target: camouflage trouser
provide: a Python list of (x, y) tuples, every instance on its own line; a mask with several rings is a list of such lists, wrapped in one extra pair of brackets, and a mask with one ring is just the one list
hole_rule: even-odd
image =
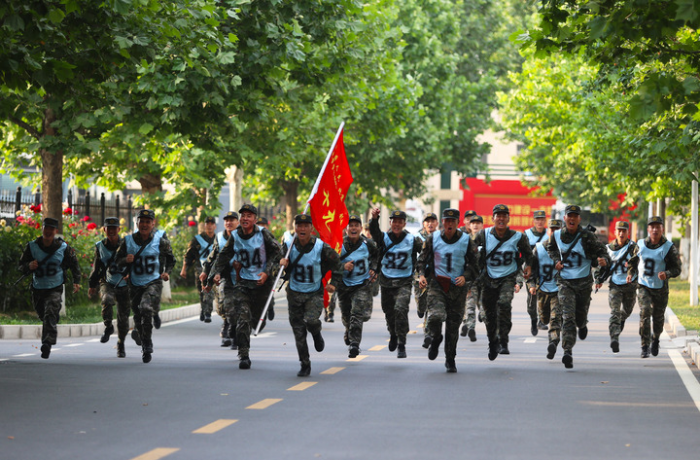
[(548, 337), (550, 343), (559, 344), (562, 324), (562, 312), (557, 292), (548, 293), (538, 289), (536, 297), (538, 305), (538, 314), (543, 324), (549, 324)]
[(347, 287), (338, 290), (338, 297), (342, 318), (342, 322), (346, 329), (345, 334), (349, 343), (359, 345), (362, 338), (363, 323), (370, 320), (372, 311), (372, 299), (370, 285), (365, 286)]
[(639, 330), (642, 346), (649, 346), (653, 340), (659, 340), (664, 329), (665, 315), (665, 311), (667, 306), (669, 291), (667, 286), (660, 289), (652, 289), (639, 285), (637, 292), (637, 298), (640, 308), (640, 323)]
[(592, 282), (588, 279), (572, 283), (562, 282), (558, 283), (559, 291), (559, 301), (562, 313), (562, 347), (565, 353), (571, 353), (576, 342), (577, 330), (586, 326), (588, 321), (588, 312), (591, 300)]
[(427, 301), (428, 293), (427, 288), (424, 292), (420, 287), (418, 281), (414, 281), (413, 286), (414, 299), (417, 306), (417, 311), (424, 314), (427, 310)]
[(135, 327), (138, 331), (142, 340), (143, 346), (152, 345), (153, 316), (160, 311), (160, 303), (163, 284), (161, 278), (144, 286), (137, 286), (131, 285), (129, 288), (129, 293), (131, 308), (133, 312)]
[(427, 327), (432, 337), (440, 337), (442, 328), (442, 323), (445, 322), (445, 338), (444, 351), (447, 359), (454, 359), (456, 355), (456, 351), (459, 334), (459, 329), (464, 316), (466, 299), (469, 288), (468, 284), (462, 287), (451, 285), (447, 294), (435, 279), (430, 279), (427, 300), (429, 306), (428, 311)]
[(225, 287), (226, 283), (220, 281), (219, 285), (213, 286), (212, 290), (214, 293), (214, 303), (217, 313), (222, 319), (226, 319), (225, 306)]
[(538, 320), (538, 299), (537, 295), (532, 295), (527, 289), (527, 312), (532, 322)]
[(482, 303), (482, 293), (481, 289), (477, 283), (472, 283), (467, 296), (466, 303), (466, 310), (464, 319), (464, 323), (468, 329), (474, 329), (476, 324), (476, 312), (479, 311), (479, 315), (483, 316), (484, 315)]
[(610, 282), (609, 289), (609, 303), (611, 314), (609, 321), (609, 332), (611, 341), (619, 341), (619, 336), (622, 331), (621, 322), (626, 320), (631, 314), (635, 305), (637, 286), (637, 282), (624, 285), (616, 285)]
[(338, 297), (336, 292), (334, 292), (331, 296), (329, 300), (328, 306), (326, 309), (326, 313), (325, 313), (328, 318), (332, 318), (334, 317), (334, 313), (338, 299)]
[(385, 315), (387, 326), (390, 335), (396, 335), (398, 340), (397, 343), (402, 344), (406, 344), (406, 336), (409, 330), (408, 314), (412, 283), (408, 283), (397, 287), (390, 287), (382, 286), (381, 291), (381, 303), (382, 309)]
[(379, 296), (380, 288), (380, 283), (376, 280), (371, 283), (370, 282), (372, 298), (373, 297), (376, 297), (378, 294)]
[(57, 325), (59, 321), (59, 315), (62, 304), (61, 300), (63, 291), (63, 285), (50, 289), (31, 289), (32, 301), (36, 312), (39, 318), (43, 322), (42, 333), (42, 344), (56, 345), (57, 335)]
[(514, 296), (515, 276), (508, 276), (501, 280), (495, 280), (482, 284), (482, 295), (481, 299), (485, 315), (484, 320), (487, 331), (488, 340), (490, 344), (507, 344), (509, 341), (509, 334), (512, 327), (512, 301)]
[[(272, 283), (267, 283), (263, 286), (252, 288), (238, 282), (232, 289), (230, 294), (232, 306), (228, 311), (228, 321), (230, 325), (230, 330), (229, 337), (235, 328), (235, 336), (238, 349), (238, 358), (249, 358), (250, 340), (251, 331), (256, 328), (268, 297), (272, 288)], [(264, 320), (260, 330), (262, 331), (267, 321)]]
[(295, 292), (287, 287), (288, 312), (290, 325), (294, 334), (296, 346), (300, 362), (305, 365), (310, 363), (309, 351), (307, 341), (307, 331), (313, 335), (320, 333), (322, 328), (322, 324), (320, 318), (324, 308), (323, 295), (323, 290), (307, 293)]
[(206, 315), (210, 316), (213, 310), (213, 306), (215, 295), (215, 293), (213, 289), (207, 292), (202, 289), (202, 284), (199, 277), (202, 272), (202, 266), (198, 263), (194, 266), (194, 270), (196, 282), (196, 286), (198, 290), (200, 299), (201, 311)]
[(118, 287), (108, 283), (102, 283), (100, 286), (100, 292), (102, 311), (102, 316), (105, 327), (111, 326), (113, 319), (113, 309), (116, 304), (117, 308), (117, 328), (119, 340), (123, 342), (128, 333), (129, 327), (129, 315), (130, 311), (129, 294), (128, 286)]

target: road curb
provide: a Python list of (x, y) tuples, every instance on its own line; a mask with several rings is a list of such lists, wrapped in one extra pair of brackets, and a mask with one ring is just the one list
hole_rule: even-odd
[(698, 342), (698, 336), (688, 336), (686, 328), (682, 325), (673, 311), (670, 307), (667, 307), (665, 313), (665, 326), (668, 332), (678, 337), (687, 337), (685, 341), (685, 350), (691, 359), (693, 364), (700, 370), (700, 342)]

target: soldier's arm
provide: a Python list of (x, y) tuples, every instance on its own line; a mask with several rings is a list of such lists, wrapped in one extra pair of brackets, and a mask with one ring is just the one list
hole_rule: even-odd
[(223, 248), (220, 248), (219, 253), (211, 270), (209, 274), (208, 284), (210, 285), (213, 284), (213, 279), (216, 275), (224, 272), (227, 267), (228, 263), (233, 258), (235, 254), (234, 247), (234, 243), (235, 239), (233, 233), (227, 241)]
[(547, 252), (550, 258), (551, 258), (555, 265), (561, 261), (561, 255), (553, 232), (547, 241), (544, 245)]
[(103, 275), (106, 270), (106, 268), (101, 259), (97, 247), (95, 247), (92, 268), (88, 281), (89, 288), (95, 288), (99, 286), (99, 282)]
[(376, 242), (379, 249), (382, 254), (384, 250), (384, 244), (383, 233), (379, 226), (379, 222), (377, 218), (372, 218), (369, 223), (369, 228), (372, 239)]
[(369, 253), (369, 270), (376, 272), (379, 260), (379, 251), (376, 243), (372, 240), (367, 239), (365, 241), (367, 245)]
[(163, 273), (168, 275), (170, 275), (176, 263), (176, 260), (174, 256), (170, 242), (166, 235), (163, 235), (160, 242), (160, 253), (161, 265), (163, 268)]
[(414, 237), (414, 239), (412, 251), (412, 263), (415, 268), (417, 262), (418, 256), (421, 252), (423, 248), (424, 244), (424, 243), (422, 239), (418, 237)]
[(465, 256), (465, 267), (464, 274), (465, 280), (475, 280), (478, 276), (478, 252), (477, 247), (474, 241), (470, 237), (467, 252)]
[(18, 265), (18, 269), (21, 273), (26, 274), (32, 273), (28, 264), (34, 260), (29, 244), (27, 244), (23, 252)]
[(80, 267), (78, 259), (75, 250), (70, 246), (68, 246), (62, 263), (63, 268), (68, 270), (72, 273), (73, 281), (73, 285), (80, 285), (82, 276)]
[(321, 273), (324, 278), (328, 271), (332, 271), (332, 277), (339, 274), (342, 278), (343, 269), (343, 265), (340, 261), (338, 253), (334, 250), (325, 242), (323, 245), (321, 256)]
[(630, 257), (627, 263), (627, 274), (633, 278), (638, 274), (639, 255), (638, 254), (639, 248), (636, 244), (630, 251)]
[(416, 271), (419, 276), (427, 276), (430, 271), (430, 265), (434, 259), (433, 254), (433, 238), (431, 234), (425, 241), (421, 250), (416, 263)]
[(190, 266), (194, 264), (194, 261), (199, 259), (199, 252), (201, 247), (195, 236), (189, 243), (184, 256), (182, 269), (185, 270)]
[(540, 276), (539, 273), (539, 259), (537, 255), (538, 247), (533, 250), (533, 255), (531, 267), (531, 275), (527, 281), (527, 289), (533, 288), (537, 288)]
[(115, 262), (117, 266), (121, 269), (127, 265), (126, 258), (128, 254), (127, 250), (126, 237), (117, 249), (117, 253), (115, 257)]
[(666, 266), (666, 270), (665, 270), (667, 278), (673, 278), (679, 276), (681, 272), (681, 267), (679, 254), (677, 249), (675, 245), (672, 245), (668, 253), (665, 258)]
[(521, 255), (521, 258), (525, 266), (531, 267), (532, 263), (533, 255), (532, 249), (529, 243), (527, 236), (523, 233), (518, 243), (518, 249)]
[(218, 237), (213, 245), (212, 249), (202, 267), (202, 273), (208, 276), (212, 269), (217, 259), (219, 252), (219, 248)]
[(262, 230), (268, 262), (266, 265), (265, 274), (267, 272), (268, 278), (276, 276), (279, 266), (279, 262), (282, 257), (281, 247), (269, 230), (263, 228)]

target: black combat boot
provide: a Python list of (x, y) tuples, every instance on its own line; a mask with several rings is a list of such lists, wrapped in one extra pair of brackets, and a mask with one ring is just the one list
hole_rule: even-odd
[(443, 340), (443, 336), (441, 335), (436, 336), (438, 337), (434, 337), (430, 345), (428, 354), (428, 358), (431, 360), (435, 360), (439, 353), (439, 347)]
[(564, 355), (562, 359), (562, 363), (564, 364), (566, 369), (570, 369), (573, 368), (573, 359), (572, 355), (570, 351), (565, 351)]
[(397, 358), (406, 358), (407, 356), (405, 345), (406, 344), (400, 343), (398, 346)]
[(125, 347), (122, 339), (119, 339), (117, 343), (117, 357), (120, 358), (126, 358)]
[(307, 363), (301, 362), (301, 367), (298, 373), (297, 374), (298, 377), (306, 377), (310, 375), (311, 365), (310, 367), (310, 363), (311, 362)]
[(641, 357), (642, 358), (648, 358), (650, 355), (649, 350), (649, 346), (642, 346)]
[(314, 343), (314, 347), (317, 352), (321, 352), (324, 350), (325, 346), (325, 342), (322, 336), (320, 330), (319, 332), (312, 336)]
[(457, 371), (455, 360), (456, 359), (451, 359), (447, 358), (445, 364), (447, 374), (448, 373), (456, 373)]
[(398, 339), (396, 335), (390, 335), (390, 338), (388, 348), (390, 352), (392, 352), (396, 350), (397, 344)]
[(103, 334), (100, 339), (101, 344), (102, 343), (106, 343), (108, 342), (111, 335), (114, 331), (114, 327), (111, 323), (107, 326), (106, 326)]
[(656, 357), (657, 355), (658, 357), (659, 349), (659, 339), (655, 339), (652, 341), (651, 350), (651, 355)]

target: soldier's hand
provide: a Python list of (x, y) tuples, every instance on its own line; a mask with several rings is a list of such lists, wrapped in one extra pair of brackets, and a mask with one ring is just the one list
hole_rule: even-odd
[(180, 275), (182, 278), (186, 278), (187, 274), (186, 271), (187, 273), (186, 267), (183, 266), (182, 271), (181, 269)]
[(665, 281), (667, 279), (667, 275), (666, 275), (665, 271), (663, 271), (658, 273), (658, 278), (663, 281)]
[(602, 287), (602, 283), (596, 283), (595, 286), (596, 291), (600, 289)]
[(73, 287), (73, 292), (74, 294), (78, 292), (79, 292), (80, 288), (80, 284), (74, 284)]
[(563, 263), (560, 261), (559, 261), (555, 264), (555, 268), (557, 271), (561, 271), (563, 267)]
[(600, 267), (605, 267), (607, 266), (607, 262), (605, 258), (601, 257), (600, 256), (597, 260)]
[(221, 279), (221, 275), (220, 274), (216, 274), (213, 279), (216, 285), (219, 285)]
[(466, 280), (464, 276), (460, 276), (455, 278), (455, 285), (459, 287), (463, 286), (466, 282)]
[(354, 265), (353, 261), (350, 261), (344, 264), (344, 270), (349, 272), (353, 270), (354, 266)]
[(88, 291), (88, 297), (91, 298), (96, 294), (96, 288), (89, 288)]
[(161, 279), (164, 281), (169, 281), (169, 275), (168, 273), (164, 273), (162, 274), (161, 275)]
[(203, 286), (202, 289), (203, 291), (208, 293), (209, 292), (212, 290), (212, 287), (207, 285), (205, 286)]
[(37, 260), (34, 260), (30, 262), (28, 266), (31, 271), (33, 271), (37, 269), (39, 264)]
[(427, 286), (428, 285), (427, 280), (424, 275), (421, 275), (419, 278), (419, 286), (421, 289), (425, 289)]
[(531, 274), (531, 267), (529, 266), (524, 266), (523, 271), (523, 276), (526, 280), (529, 279), (529, 278)]
[(627, 283), (631, 283), (632, 279), (632, 275), (627, 275), (626, 280)]
[(134, 254), (127, 254), (126, 261), (126, 262), (130, 264), (133, 263), (134, 259)]
[(289, 260), (286, 258), (282, 258), (279, 263), (281, 267), (286, 268), (289, 263)]
[(207, 277), (207, 274), (203, 272), (199, 274), (199, 279), (201, 283), (204, 283)]
[(335, 286), (329, 283), (329, 284), (326, 285), (325, 289), (329, 294), (333, 294), (336, 290)]
[(530, 294), (532, 295), (536, 295), (536, 288), (534, 287), (530, 287), (529, 290)]
[(515, 293), (519, 293), (521, 288), (521, 286), (517, 284), (516, 284), (514, 289)]
[(377, 207), (378, 208), (373, 208), (371, 212), (372, 218), (374, 218), (375, 219), (379, 217), (381, 210), (381, 208)]
[(261, 286), (265, 284), (268, 278), (268, 274), (263, 272), (259, 274), (259, 278), (256, 283), (259, 286)]

